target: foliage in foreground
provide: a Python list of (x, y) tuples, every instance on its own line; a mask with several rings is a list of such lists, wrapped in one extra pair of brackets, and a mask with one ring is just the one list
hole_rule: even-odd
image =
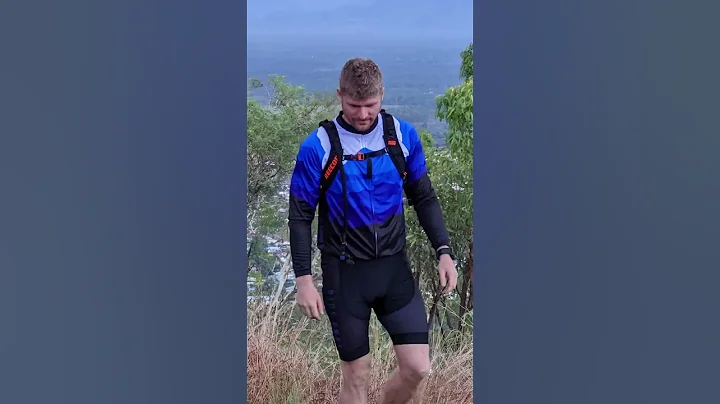
[[(312, 321), (300, 317), (292, 304), (279, 305), (262, 302), (248, 304), (248, 402), (254, 404), (334, 404), (340, 387), (340, 370), (327, 319)], [(424, 383), (413, 404), (472, 404), (472, 333), (465, 332), (454, 334), (433, 334), (431, 353), (432, 373)], [(384, 382), (394, 367), (394, 355), (390, 341), (378, 321), (373, 317), (370, 329), (373, 362), (369, 395), (371, 403), (378, 399)]]

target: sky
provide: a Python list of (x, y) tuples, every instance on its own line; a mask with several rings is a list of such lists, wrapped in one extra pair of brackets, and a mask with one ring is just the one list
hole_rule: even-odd
[(472, 0), (408, 0), (370, 1), (366, 3), (344, 0), (248, 0), (248, 40), (276, 37), (282, 37), (292, 39), (332, 37), (337, 38), (343, 33), (355, 36), (348, 41), (361, 41), (367, 38), (383, 38), (389, 41), (395, 38), (409, 38), (420, 37), (441, 39), (446, 37), (456, 39), (472, 40)]

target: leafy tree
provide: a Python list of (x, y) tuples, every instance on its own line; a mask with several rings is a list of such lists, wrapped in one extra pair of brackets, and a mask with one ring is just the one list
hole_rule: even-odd
[[(281, 76), (271, 76), (267, 84), (257, 79), (250, 79), (247, 106), (247, 149), (248, 153), (247, 200), (248, 237), (272, 233), (284, 228), (284, 209), (287, 203), (286, 197), (278, 197), (278, 193), (288, 183), (300, 142), (315, 129), (320, 121), (333, 116), (337, 110), (335, 98), (330, 94), (315, 94), (308, 92), (299, 86), (292, 86)], [(259, 249), (257, 243), (250, 243), (248, 250), (248, 271), (251, 271), (251, 264), (261, 262), (264, 250)], [(262, 104), (251, 96), (251, 92), (265, 90), (267, 97), (267, 104)], [(258, 259), (252, 257), (257, 251)]]
[[(437, 98), (437, 118), (449, 124), (444, 147), (437, 147), (429, 133), (422, 131), (421, 135), (428, 164), (430, 178), (437, 192), (444, 214), (458, 263), (458, 297), (454, 299), (445, 299), (445, 307), (454, 308), (458, 321), (449, 321), (449, 312), (445, 313), (445, 327), (462, 328), (462, 319), (468, 310), (472, 310), (472, 269), (473, 261), (472, 250), (473, 208), (473, 106), (472, 43), (461, 54), (462, 62), (460, 72), (463, 81), (460, 85), (451, 87), (442, 95)], [(408, 215), (408, 248), (411, 260), (416, 271), (416, 276), (431, 301), (430, 316), (442, 325), (441, 315), (438, 304), (442, 298), (439, 292), (439, 282), (435, 261), (429, 258), (434, 256), (434, 252), (427, 241), (415, 215)]]
[(461, 52), (461, 61), (460, 78), (464, 80), (472, 79), (473, 75), (474, 68), (473, 61), (473, 44), (471, 43), (468, 47)]
[(299, 86), (292, 86), (281, 76), (272, 76), (267, 85), (256, 79), (250, 79), (250, 90), (265, 89), (268, 95), (268, 105), (263, 105), (248, 96), (247, 105), (248, 171), (248, 211), (257, 209), (267, 197), (275, 194), (283, 182), (287, 181), (294, 163), (294, 158), (300, 143), (317, 125), (319, 121), (333, 115), (336, 109), (334, 97), (309, 93)]

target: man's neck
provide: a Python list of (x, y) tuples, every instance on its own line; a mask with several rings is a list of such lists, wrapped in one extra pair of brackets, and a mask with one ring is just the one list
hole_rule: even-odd
[(363, 135), (371, 133), (377, 126), (380, 117), (376, 117), (372, 125), (366, 130), (361, 131), (357, 129), (349, 123), (343, 118), (343, 114), (341, 110), (337, 118), (338, 124), (345, 130), (352, 133)]

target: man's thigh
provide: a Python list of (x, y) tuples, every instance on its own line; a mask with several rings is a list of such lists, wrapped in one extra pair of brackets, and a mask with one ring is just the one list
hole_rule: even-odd
[(323, 276), (323, 303), (331, 325), (335, 345), (341, 360), (347, 362), (352, 362), (370, 353), (369, 336), (369, 325), (371, 308), (362, 294), (362, 290), (355, 285), (354, 278), (350, 277), (346, 267), (334, 261), (322, 262)]
[(373, 305), (377, 317), (390, 336), (394, 345), (419, 344), (428, 344), (428, 329), (427, 314), (422, 296), (416, 284), (406, 257), (402, 256), (394, 264), (393, 277), (384, 296)]

